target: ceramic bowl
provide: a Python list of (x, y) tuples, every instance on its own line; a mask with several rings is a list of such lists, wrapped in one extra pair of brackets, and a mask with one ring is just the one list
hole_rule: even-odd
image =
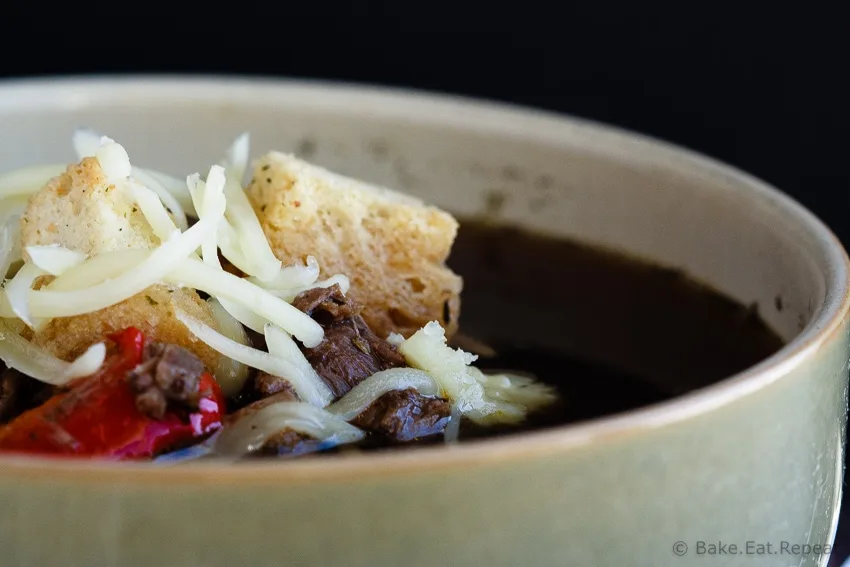
[(612, 248), (684, 271), (743, 304), (756, 304), (763, 319), (788, 342), (781, 351), (743, 372), (669, 401), (602, 419), (517, 436), (384, 454), (345, 456), (286, 462), (170, 467), (0, 457), (0, 564), (12, 566), (295, 566), (574, 565), (652, 567), (663, 565), (819, 565), (829, 555), (816, 547), (832, 543), (841, 497), (848, 366), (848, 260), (839, 242), (812, 214), (778, 191), (740, 171), (665, 143), (605, 126), (536, 111), (459, 98), (338, 84), (271, 80), (167, 77), (35, 79), (0, 84), (0, 171), (41, 162), (71, 161), (70, 132), (85, 124), (122, 141), (136, 161), (176, 173), (205, 170), (239, 132), (250, 131), (254, 148), (293, 151), (331, 169), (413, 193), (461, 215), (475, 215), (491, 207), (494, 191), (500, 195), (499, 221)]

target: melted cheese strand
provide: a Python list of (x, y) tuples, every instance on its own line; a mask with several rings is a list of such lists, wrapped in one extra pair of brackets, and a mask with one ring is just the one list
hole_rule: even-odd
[(296, 365), (289, 361), (273, 356), (269, 353), (240, 344), (227, 338), (213, 329), (183, 312), (178, 309), (176, 316), (198, 339), (220, 353), (253, 368), (259, 369), (272, 375), (281, 377), (289, 381), (300, 398), (317, 407), (325, 407), (332, 399), (332, 394), (324, 383), (319, 384), (312, 382), (311, 377), (304, 375)]

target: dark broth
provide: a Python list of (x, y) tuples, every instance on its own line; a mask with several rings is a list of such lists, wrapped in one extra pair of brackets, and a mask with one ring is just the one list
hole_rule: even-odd
[[(464, 277), (461, 323), (462, 333), (485, 342), (495, 350), (498, 356), (477, 360), (479, 368), (527, 371), (558, 388), (562, 402), (529, 420), (520, 430), (587, 420), (644, 406), (708, 385), (747, 368), (777, 351), (784, 343), (762, 321), (753, 307), (744, 307), (689, 279), (681, 272), (655, 266), (615, 253), (574, 242), (469, 220), (461, 228), (449, 264)], [(481, 429), (465, 428), (462, 437), (509, 432), (518, 428)]]

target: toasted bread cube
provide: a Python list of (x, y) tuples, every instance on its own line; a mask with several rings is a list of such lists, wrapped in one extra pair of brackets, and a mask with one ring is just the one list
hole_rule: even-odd
[(335, 174), (287, 154), (271, 152), (256, 162), (248, 192), (273, 251), (284, 264), (302, 263), (309, 254), (317, 258), (323, 278), (340, 272), (349, 277), (352, 285), (349, 294), (365, 306), (363, 314), (366, 321), (379, 336), (386, 337), (392, 331), (407, 337), (432, 320), (440, 321), (450, 337), (457, 329), (460, 306), (461, 278), (450, 270), (445, 263), (457, 233), (458, 223), (451, 215), (410, 196)]
[[(26, 246), (55, 244), (90, 255), (119, 250), (155, 248), (160, 243), (142, 213), (136, 206), (128, 188), (121, 184), (110, 184), (96, 158), (86, 158), (79, 164), (69, 166), (65, 173), (55, 178), (31, 198), (21, 222), (21, 244), (24, 251)], [(73, 317), (55, 318), (31, 337), (32, 341), (62, 359), (70, 361), (110, 334), (131, 326), (138, 328), (151, 340), (179, 345), (191, 350), (200, 357), (210, 371), (215, 370), (219, 359), (218, 353), (196, 339), (174, 315), (175, 308), (179, 308), (210, 326), (217, 327), (209, 307), (194, 290), (155, 284), (139, 294), (119, 303), (95, 312)]]
[(69, 166), (65, 173), (53, 179), (30, 199), (27, 209), (21, 221), (21, 237), (23, 246), (56, 244), (90, 255), (109, 251), (131, 249), (149, 249), (159, 245), (160, 241), (154, 234), (142, 213), (135, 204), (129, 189), (125, 184), (110, 184), (96, 158), (84, 158), (81, 163)]

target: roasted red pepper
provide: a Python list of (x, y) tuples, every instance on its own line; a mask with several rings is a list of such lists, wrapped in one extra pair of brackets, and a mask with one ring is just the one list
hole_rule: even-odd
[(56, 395), (44, 404), (25, 413), (0, 429), (0, 450), (14, 452), (103, 457), (117, 459), (133, 459), (153, 456), (171, 448), (189, 445), (221, 427), (221, 422), (224, 411), (224, 398), (215, 380), (207, 373), (202, 375), (198, 390), (203, 393), (198, 410), (193, 412), (169, 410), (163, 419), (155, 420), (145, 415), (137, 409), (134, 395), (127, 380), (127, 373), (141, 363), (145, 338), (138, 329), (129, 328), (110, 337), (116, 345), (116, 353), (110, 355), (96, 375), (76, 381), (68, 391)]

